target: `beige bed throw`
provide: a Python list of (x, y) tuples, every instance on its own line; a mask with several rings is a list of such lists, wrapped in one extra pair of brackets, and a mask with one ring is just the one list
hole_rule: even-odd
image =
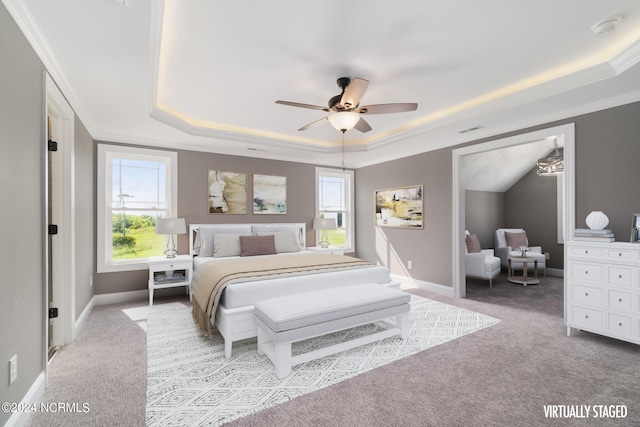
[(271, 257), (254, 257), (231, 260), (223, 262), (214, 262), (201, 266), (201, 271), (193, 276), (196, 283), (192, 313), (195, 321), (203, 335), (212, 336), (211, 314), (216, 312), (217, 306), (223, 289), (233, 280), (255, 277), (270, 278), (275, 275), (292, 274), (330, 269), (357, 267), (371, 265), (369, 262), (360, 259), (347, 256), (331, 254), (311, 254), (307, 255), (283, 255)]

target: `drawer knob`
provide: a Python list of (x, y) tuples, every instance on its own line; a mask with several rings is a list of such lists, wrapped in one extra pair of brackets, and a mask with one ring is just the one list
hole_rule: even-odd
[(590, 252), (587, 250), (585, 250), (585, 254), (588, 254)]
[(585, 315), (585, 318), (587, 319), (590, 317), (587, 315)]
[(586, 269), (585, 274), (588, 274), (588, 270), (587, 271)]
[(622, 302), (622, 300), (623, 299), (619, 298), (619, 302)]
[(622, 326), (622, 324), (623, 323), (619, 322), (619, 326)]
[(622, 277), (621, 273), (619, 276), (620, 280)]
[(585, 296), (589, 296), (588, 292), (585, 292)]
[(620, 258), (622, 255), (622, 253), (619, 253)]

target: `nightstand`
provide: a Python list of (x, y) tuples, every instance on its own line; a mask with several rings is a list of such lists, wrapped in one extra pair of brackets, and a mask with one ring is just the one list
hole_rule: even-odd
[(190, 255), (178, 255), (173, 258), (168, 258), (164, 256), (160, 257), (153, 257), (148, 260), (149, 272), (149, 278), (148, 282), (149, 294), (149, 305), (152, 306), (154, 293), (156, 289), (185, 286), (187, 294), (189, 294), (189, 288), (192, 276), (193, 268), (193, 263)]
[(330, 246), (326, 248), (323, 248), (319, 246), (316, 246), (312, 247), (307, 247), (306, 250), (314, 252), (325, 253), (344, 255), (344, 249), (339, 247)]

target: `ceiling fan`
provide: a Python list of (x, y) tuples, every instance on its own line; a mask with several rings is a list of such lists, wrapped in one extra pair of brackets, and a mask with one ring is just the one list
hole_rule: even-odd
[(360, 107), (359, 103), (367, 88), (369, 83), (367, 79), (357, 78), (342, 77), (337, 80), (338, 86), (342, 89), (341, 93), (331, 98), (328, 103), (328, 107), (319, 106), (301, 103), (278, 100), (275, 103), (290, 106), (325, 111), (333, 114), (308, 124), (297, 130), (303, 131), (322, 123), (328, 120), (334, 128), (344, 133), (350, 129), (354, 128), (362, 132), (367, 132), (371, 130), (371, 126), (360, 116), (366, 114), (383, 114), (413, 111), (417, 109), (417, 103), (400, 103), (378, 104), (364, 106)]

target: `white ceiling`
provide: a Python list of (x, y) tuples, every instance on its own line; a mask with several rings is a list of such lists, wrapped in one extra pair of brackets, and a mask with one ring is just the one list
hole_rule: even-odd
[[(361, 103), (418, 102), (417, 112), (366, 116), (373, 130), (365, 134), (352, 130), (345, 135), (347, 167), (357, 167), (449, 146), (595, 110), (640, 100), (640, 3), (636, 0), (542, 0), (525, 2), (504, 0), (398, 1), (330, 0), (319, 2), (294, 1), (126, 0), (124, 6), (115, 0), (3, 0), (94, 139), (334, 165), (341, 163), (341, 134), (327, 123), (300, 133), (297, 129), (324, 116), (324, 112), (274, 104), (277, 99), (321, 105), (340, 92), (335, 82), (340, 76), (361, 77), (371, 81)], [(615, 31), (596, 35), (590, 28), (596, 23), (616, 16), (623, 18)], [(472, 132), (458, 133), (478, 125), (483, 128)]]

